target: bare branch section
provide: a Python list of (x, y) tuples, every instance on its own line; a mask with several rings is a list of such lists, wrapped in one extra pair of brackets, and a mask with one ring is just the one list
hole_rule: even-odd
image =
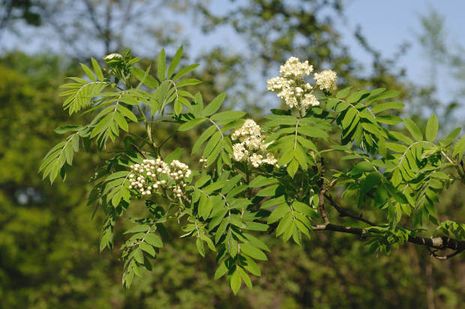
[[(457, 253), (450, 254), (450, 258), (460, 252), (465, 250), (465, 241), (453, 239), (448, 237), (433, 237), (409, 236), (408, 242), (418, 245), (425, 246), (431, 249), (442, 250), (448, 249), (455, 250)], [(361, 236), (362, 237), (370, 237), (370, 234), (368, 230), (363, 228), (330, 224), (315, 225), (312, 230), (319, 231), (329, 231), (347, 233)], [(435, 253), (437, 258), (439, 256)]]
[[(328, 200), (331, 206), (338, 212), (341, 217), (348, 217), (372, 226), (377, 226), (377, 224), (364, 218), (362, 214), (356, 214), (352, 211), (341, 206), (323, 189), (321, 189), (319, 197), (319, 211), (324, 223), (324, 224), (313, 226), (314, 231), (329, 231), (347, 233), (357, 235), (361, 237), (371, 237), (369, 231), (363, 228), (331, 224), (324, 206), (324, 199)], [(432, 257), (441, 260), (446, 260), (455, 256), (465, 250), (465, 241), (458, 240), (447, 237), (433, 237), (409, 236), (408, 242), (418, 245), (425, 246), (427, 247)], [(455, 250), (453, 253), (445, 255), (438, 254), (438, 251), (447, 249)]]
[(322, 187), (319, 193), (318, 209), (321, 217), (322, 218), (324, 223), (327, 224), (330, 222), (324, 205), (326, 189), (323, 187)]
[(349, 217), (355, 220), (363, 222), (371, 226), (375, 226), (376, 224), (364, 218), (362, 214), (355, 214), (351, 211), (338, 205), (335, 201), (330, 195), (326, 194), (324, 196), (336, 210), (337, 210), (341, 217)]
[(439, 260), (446, 260), (451, 258), (461, 253), (464, 250), (457, 250), (452, 253), (445, 255), (438, 254), (438, 250), (440, 249), (436, 249), (428, 248), (429, 251), (431, 256)]

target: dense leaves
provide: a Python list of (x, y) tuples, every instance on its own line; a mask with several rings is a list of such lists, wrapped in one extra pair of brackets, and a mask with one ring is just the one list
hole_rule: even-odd
[[(41, 168), (42, 173), (52, 181), (72, 165), (75, 152), (94, 143), (102, 153), (114, 156), (103, 161), (95, 177), (90, 202), (101, 206), (107, 216), (100, 248), (112, 247), (115, 222), (126, 214), (136, 200), (144, 200), (145, 207), (131, 229), (125, 232), (128, 238), (121, 248), (124, 265), (123, 284), (128, 288), (136, 276), (142, 277), (142, 269), (152, 269), (151, 262), (163, 248), (167, 223), (175, 219), (185, 237), (192, 238), (199, 254), (206, 257), (209, 251), (216, 253), (217, 266), (214, 278), (226, 277), (233, 292), (237, 293), (242, 285), (252, 287), (252, 276), (260, 276), (262, 262), (267, 260), (269, 249), (263, 234), (271, 232), (285, 241), (291, 240), (300, 245), (316, 231), (330, 230), (362, 235), (369, 239), (369, 249), (384, 253), (407, 242), (421, 243), (423, 231), (435, 224), (438, 228), (428, 232), (452, 237), (458, 242), (463, 241), (463, 230), (457, 222), (440, 223), (435, 206), (441, 192), (453, 183), (464, 181), (464, 172), (460, 163), (465, 149), (463, 138), (457, 141), (458, 129), (440, 141), (438, 119), (433, 115), (422, 129), (411, 119), (402, 119), (397, 115), (403, 104), (395, 100), (397, 92), (384, 89), (356, 90), (346, 88), (333, 94), (330, 87), (318, 93), (318, 103), (309, 109), (275, 109), (267, 116), (263, 127), (266, 144), (262, 140), (262, 129), (253, 122), (242, 121), (245, 113), (237, 111), (220, 111), (226, 96), (222, 93), (206, 104), (200, 93), (190, 93), (198, 81), (187, 76), (196, 66), (178, 67), (183, 52), (180, 48), (168, 65), (164, 50), (157, 57), (156, 74), (138, 66), (138, 60), (128, 53), (107, 55), (104, 69), (93, 59), (93, 69), (81, 66), (88, 79), (71, 78), (74, 82), (65, 86), (67, 98), (64, 107), (72, 113), (80, 111), (94, 115), (93, 120), (81, 127), (70, 129), (71, 134), (46, 155)], [(188, 167), (182, 162), (183, 151), (166, 151), (167, 140), (156, 140), (156, 132), (162, 124), (177, 128), (174, 137), (195, 129), (202, 132), (190, 151), (199, 161), (200, 165)], [(338, 204), (331, 195), (340, 195), (347, 200), (356, 197), (358, 207), (372, 211), (375, 223), (352, 214), (353, 210)], [(330, 205), (363, 226), (338, 226), (333, 224), (327, 209)], [(327, 165), (327, 154), (335, 151), (352, 164), (336, 169)], [(447, 244), (426, 241), (422, 244), (435, 249), (462, 249)], [(251, 152), (268, 150), (278, 163), (264, 163), (262, 155)], [(94, 88), (96, 82), (105, 83), (105, 87)], [(183, 167), (183, 172), (175, 170), (176, 165)], [(232, 145), (238, 138), (242, 143)]]

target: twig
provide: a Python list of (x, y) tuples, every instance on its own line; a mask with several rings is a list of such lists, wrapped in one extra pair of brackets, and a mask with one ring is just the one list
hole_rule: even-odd
[(440, 250), (438, 249), (433, 249), (430, 247), (428, 247), (428, 249), (430, 253), (431, 256), (439, 260), (446, 260), (451, 258), (457, 255), (463, 251), (463, 249), (461, 250), (456, 250), (452, 253), (445, 255), (441, 255), (436, 253)]
[(355, 214), (351, 211), (338, 205), (334, 200), (329, 194), (325, 194), (325, 196), (332, 206), (337, 210), (341, 217), (349, 217), (355, 220), (363, 222), (371, 226), (375, 226), (376, 224), (375, 223), (370, 221), (370, 220), (365, 219), (361, 213), (357, 215), (358, 214)]
[[(452, 257), (456, 255), (465, 250), (465, 240), (458, 240), (443, 236), (441, 237), (435, 237), (409, 236), (407, 241), (416, 245), (425, 246), (434, 251), (436, 258), (444, 260)], [(316, 231), (328, 231), (339, 232), (362, 236), (363, 237), (372, 237), (367, 229), (357, 227), (336, 225), (334, 224), (328, 223), (313, 226), (312, 229)], [(455, 252), (447, 256), (440, 256), (436, 254), (437, 250), (444, 250), (449, 249), (455, 250)]]
[(325, 225), (328, 225), (330, 222), (324, 205), (325, 195), (326, 190), (323, 184), (322, 187), (319, 193), (318, 209), (321, 217), (322, 218)]

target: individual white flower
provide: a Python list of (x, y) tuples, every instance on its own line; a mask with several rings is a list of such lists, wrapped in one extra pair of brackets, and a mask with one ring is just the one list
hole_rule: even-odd
[(317, 86), (322, 90), (332, 91), (332, 90), (336, 89), (336, 84), (337, 76), (336, 72), (335, 72), (331, 70), (324, 70), (323, 72), (317, 73), (314, 74), (314, 78)]
[(208, 166), (208, 164), (207, 159), (206, 159), (202, 157), (201, 157), (199, 161), (199, 163), (203, 166), (201, 167), (207, 168)]
[(257, 168), (262, 165), (266, 164), (271, 165), (277, 165), (277, 161), (273, 155), (274, 154), (268, 153), (266, 155), (266, 157), (265, 157), (261, 154), (255, 153), (250, 156), (249, 160), (253, 167)]

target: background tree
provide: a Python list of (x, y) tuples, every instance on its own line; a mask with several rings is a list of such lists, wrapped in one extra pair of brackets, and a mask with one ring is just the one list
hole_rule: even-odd
[[(214, 11), (211, 5), (201, 1), (197, 1), (196, 7), (203, 17), (203, 29), (207, 34), (221, 27), (231, 27), (239, 36), (249, 51), (240, 55), (243, 60), (237, 64), (242, 65), (247, 62), (247, 66), (233, 71), (248, 72), (250, 67), (254, 67), (254, 71), (262, 74), (244, 74), (240, 75), (239, 81), (257, 85), (256, 79), (261, 77), (270, 78), (270, 70), (276, 70), (278, 64), (283, 62), (291, 56), (302, 57), (313, 59), (323, 67), (330, 66), (336, 70), (344, 83), (355, 85), (369, 85), (373, 87), (387, 87), (404, 91), (403, 96), (408, 95), (404, 90), (404, 70), (396, 64), (399, 59), (406, 51), (405, 46), (401, 47), (397, 55), (390, 59), (386, 59), (370, 45), (360, 28), (353, 29), (353, 34), (362, 46), (372, 57), (371, 68), (363, 68), (362, 64), (351, 56), (336, 26), (336, 20), (345, 20), (344, 3), (338, 0), (330, 1), (313, 0), (309, 1), (287, 1), (259, 0), (240, 3), (229, 1), (230, 5), (220, 13)], [(262, 97), (265, 93), (265, 88), (263, 84), (259, 84), (254, 91)], [(227, 46), (222, 48), (223, 57), (228, 57)], [(372, 74), (363, 74), (362, 69), (372, 69)], [(215, 56), (219, 51), (215, 50)], [(209, 58), (208, 52), (205, 57)]]
[(34, 1), (30, 0), (19, 1), (9, 0), (2, 0), (0, 3), (0, 31), (4, 30), (17, 20), (23, 20), (27, 24), (34, 26), (38, 26), (41, 25), (41, 18), (39, 14), (35, 11), (36, 7)]
[[(59, 50), (70, 56), (82, 59), (95, 55), (102, 55), (130, 46), (137, 45), (136, 51), (141, 52), (152, 49), (156, 46), (153, 42), (160, 41), (163, 45), (173, 40), (173, 35), (176, 31), (177, 23), (165, 18), (161, 21), (151, 18), (154, 14), (179, 10), (175, 3), (168, 3), (156, 0), (147, 1), (107, 0), (85, 0), (71, 1), (67, 0), (53, 1), (32, 0), (28, 1), (6, 1), (0, 12), (4, 26), (4, 31), (13, 31), (21, 38), (27, 38), (32, 41), (35, 39), (34, 34), (40, 37), (47, 37), (47, 41), (42, 40), (40, 43), (53, 50)], [(141, 41), (141, 36), (147, 39)], [(166, 30), (161, 32), (160, 28)]]

